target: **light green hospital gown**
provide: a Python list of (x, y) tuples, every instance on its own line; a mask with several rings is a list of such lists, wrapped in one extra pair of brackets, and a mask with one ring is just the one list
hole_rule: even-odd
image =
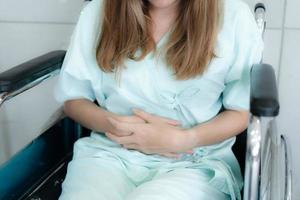
[[(219, 32), (216, 49), (217, 58), (213, 59), (204, 75), (178, 82), (172, 75), (171, 69), (167, 66), (162, 53), (157, 55), (150, 53), (141, 61), (126, 60), (124, 64), (127, 68), (122, 71), (122, 75), (117, 80), (113, 73), (105, 73), (98, 66), (96, 60), (96, 46), (99, 39), (102, 15), (103, 0), (93, 0), (84, 7), (72, 36), (71, 40), (54, 93), (56, 100), (61, 103), (70, 99), (86, 98), (92, 101), (97, 100), (100, 106), (111, 112), (122, 115), (132, 115), (132, 108), (139, 108), (151, 113), (165, 117), (179, 120), (184, 127), (188, 128), (207, 121), (215, 117), (223, 104), (226, 109), (241, 110), (249, 110), (250, 78), (250, 69), (252, 65), (260, 61), (264, 45), (252, 13), (247, 5), (240, 0), (224, 0), (224, 18), (222, 28)], [(63, 185), (63, 191), (60, 199), (137, 199), (202, 199), (240, 199), (240, 193), (243, 183), (238, 163), (231, 149), (236, 138), (229, 139), (214, 145), (195, 148), (192, 156), (185, 155), (180, 159), (169, 158), (157, 155), (147, 155), (134, 150), (127, 150), (104, 136), (104, 134), (92, 131), (91, 136), (80, 139), (75, 143), (73, 160), (69, 163), (67, 175)], [(168, 31), (157, 44), (158, 50), (162, 50), (170, 34)]]

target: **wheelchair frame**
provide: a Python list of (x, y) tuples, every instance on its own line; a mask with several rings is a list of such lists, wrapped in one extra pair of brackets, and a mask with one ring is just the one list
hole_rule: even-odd
[[(233, 149), (240, 163), (244, 176), (243, 200), (267, 199), (275, 200), (280, 199), (290, 200), (292, 192), (292, 173), (289, 147), (287, 140), (284, 136), (277, 133), (276, 118), (279, 112), (279, 105), (275, 74), (272, 66), (262, 63), (252, 66), (251, 73), (251, 83), (250, 106), (251, 117), (249, 123), (249, 127), (237, 137), (237, 141)], [(81, 137), (89, 135), (90, 131), (66, 116), (62, 113), (56, 121), (51, 124), (49, 128), (37, 138), (0, 167), (0, 200), (21, 199), (56, 199), (60, 193), (60, 187), (66, 172), (67, 165), (72, 156), (73, 146), (74, 142)], [(66, 51), (53, 51), (17, 66), (0, 74), (0, 106), (6, 101), (23, 92), (54, 76), (58, 75), (65, 56)], [(265, 30), (265, 6), (260, 3), (255, 5), (255, 15), (258, 26), (263, 37)], [(280, 172), (281, 168), (280, 163), (282, 159), (278, 156), (282, 150), (284, 153), (284, 171)], [(52, 187), (51, 191), (46, 188)], [(243, 168), (245, 163), (245, 173)]]

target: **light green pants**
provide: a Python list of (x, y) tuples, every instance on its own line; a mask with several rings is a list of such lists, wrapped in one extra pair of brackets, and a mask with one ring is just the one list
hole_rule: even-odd
[(230, 197), (224, 193), (208, 184), (212, 176), (208, 171), (184, 167), (176, 162), (171, 162), (172, 158), (165, 158), (158, 156), (145, 155), (137, 151), (128, 150), (118, 146), (113, 147), (100, 142), (96, 139), (92, 137), (87, 137), (79, 140), (75, 143), (73, 160), (69, 163), (66, 178), (62, 186), (62, 193), (59, 200), (126, 200), (206, 200), (219, 200), (230, 199)]

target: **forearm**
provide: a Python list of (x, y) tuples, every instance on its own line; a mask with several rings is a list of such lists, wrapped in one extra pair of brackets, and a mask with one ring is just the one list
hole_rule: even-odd
[(189, 135), (190, 141), (193, 141), (193, 146), (195, 147), (211, 145), (217, 143), (221, 142), (238, 134), (242, 132), (247, 128), (249, 119), (249, 113), (246, 111), (242, 111), (226, 110), (217, 115), (216, 117), (209, 121), (198, 125), (192, 128), (187, 130)]
[(111, 130), (111, 126), (110, 128), (107, 119), (108, 117), (117, 118), (117, 115), (114, 114), (105, 110), (94, 103), (88, 100), (84, 99), (75, 99), (73, 100), (69, 100), (64, 103), (64, 113), (71, 118), (83, 126), (91, 130), (93, 130), (99, 132), (106, 132)]

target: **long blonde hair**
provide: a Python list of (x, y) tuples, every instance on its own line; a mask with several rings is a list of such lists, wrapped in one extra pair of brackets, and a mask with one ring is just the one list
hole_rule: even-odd
[[(173, 26), (173, 30), (165, 47), (165, 56), (167, 64), (173, 69), (176, 79), (181, 80), (191, 78), (202, 74), (206, 69), (210, 61), (216, 56), (214, 50), (216, 43), (218, 34), (223, 17), (223, 5), (222, 0), (181, 0), (179, 13)], [(152, 21), (148, 11), (149, 4), (147, 0), (105, 0), (104, 5), (103, 21), (99, 43), (97, 49), (97, 61), (102, 70), (108, 72), (112, 72), (116, 69), (121, 67), (125, 59), (129, 58), (137, 61), (142, 59), (151, 51), (156, 50), (156, 46), (150, 31)], [(136, 57), (136, 53), (139, 48), (142, 52)]]

